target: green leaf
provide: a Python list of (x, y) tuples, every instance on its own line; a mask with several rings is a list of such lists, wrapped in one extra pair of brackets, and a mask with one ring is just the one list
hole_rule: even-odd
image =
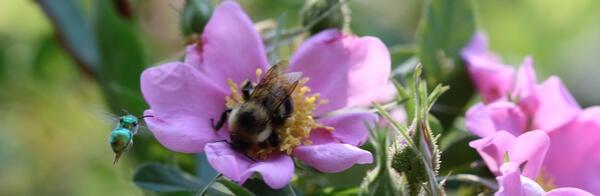
[(254, 193), (258, 195), (265, 196), (276, 196), (281, 195), (292, 196), (296, 196), (296, 193), (292, 186), (288, 184), (288, 185), (280, 189), (273, 189), (266, 184), (264, 182), (262, 179), (249, 179), (242, 185)]
[(92, 31), (80, 7), (72, 0), (36, 0), (44, 12), (50, 19), (58, 34), (60, 39), (69, 53), (77, 62), (81, 66), (88, 72), (97, 78), (98, 71), (99, 59), (97, 45)]
[(398, 45), (390, 47), (390, 53), (392, 64), (392, 69), (396, 69), (399, 66), (403, 64), (408, 60), (414, 56), (416, 51), (416, 47), (411, 45), (412, 46), (402, 45)]
[(441, 175), (461, 173), (470, 173), (485, 177), (494, 177), (484, 165), (473, 167), (473, 163), (480, 161), (479, 155), (475, 149), (469, 147), (468, 143), (474, 140), (478, 139), (478, 137), (466, 131), (453, 129), (447, 133), (440, 142), (440, 147), (443, 152), (441, 155), (441, 163), (440, 173)]
[(463, 62), (460, 57), (460, 51), (470, 39), (476, 28), (473, 8), (471, 0), (431, 0), (425, 11), (425, 14), (421, 22), (418, 34), (418, 55), (423, 65), (426, 79), (431, 87), (441, 83), (451, 86), (451, 90), (439, 99), (438, 105), (443, 106), (441, 110), (435, 113), (445, 127), (451, 124), (452, 120), (457, 116), (463, 113), (462, 109), (473, 94), (473, 88), (468, 76)]
[(441, 81), (444, 81), (456, 72), (464, 70), (460, 58), (460, 51), (467, 43), (475, 30), (475, 20), (471, 0), (431, 0), (421, 24), (418, 36), (419, 56), (424, 66), (427, 80), (436, 84)]
[(168, 192), (191, 191), (196, 191), (200, 190), (206, 186), (201, 180), (181, 171), (174, 168), (155, 163), (146, 163), (138, 168), (134, 173), (133, 182), (139, 187), (143, 189), (158, 192)]
[(121, 17), (116, 11), (112, 1), (96, 0), (95, 2), (93, 18), (93, 24), (96, 35), (96, 39), (100, 55), (100, 75), (99, 80), (103, 94), (113, 112), (117, 113), (124, 108), (136, 115), (141, 114), (147, 107), (140, 92), (140, 75), (145, 67), (145, 61), (141, 45), (136, 32), (135, 23), (127, 19)]
[(212, 168), (212, 167), (209, 163), (204, 153), (197, 153), (199, 154), (195, 154), (196, 162), (195, 171), (196, 169), (196, 176), (200, 177), (203, 181), (208, 181), (212, 179), (219, 174)]
[(216, 181), (218, 182), (226, 187), (227, 187), (227, 189), (233, 193), (238, 196), (253, 196), (254, 194), (244, 187), (236, 183), (226, 179), (221, 178)]

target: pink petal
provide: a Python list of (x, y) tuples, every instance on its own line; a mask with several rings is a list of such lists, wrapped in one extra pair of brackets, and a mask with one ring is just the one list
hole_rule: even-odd
[(224, 142), (215, 142), (207, 144), (204, 150), (206, 154), (207, 159), (210, 164), (217, 172), (221, 173), (228, 178), (241, 184), (247, 179), (242, 180), (242, 175), (250, 168), (253, 163), (254, 162), (241, 153), (236, 151), (232, 149), (230, 145)]
[(373, 126), (377, 120), (377, 116), (373, 113), (369, 112), (354, 112), (352, 113), (342, 114), (324, 118), (319, 120), (324, 125), (333, 127), (336, 129), (332, 133), (335, 138), (339, 140), (343, 143), (349, 144), (355, 146), (361, 146), (368, 139), (369, 133), (366, 125)]
[(522, 194), (525, 196), (534, 196), (545, 195), (545, 191), (538, 183), (531, 179), (523, 176), (521, 176), (521, 186), (524, 193)]
[(521, 184), (520, 172), (519, 168), (519, 164), (513, 162), (504, 163), (500, 168), (501, 175), (497, 177), (498, 184), (500, 189), (495, 193), (495, 196), (516, 196), (523, 195), (523, 190)]
[(391, 100), (394, 91), (389, 84), (390, 70), (391, 68), (390, 55), (386, 47), (379, 39), (371, 37), (364, 37), (360, 38), (350, 35), (346, 35), (337, 30), (326, 30), (306, 40), (295, 53), (291, 60), (291, 71), (303, 72), (303, 77), (309, 77), (310, 79), (306, 85), (312, 88), (312, 93), (320, 93), (323, 99), (328, 99), (329, 103), (318, 108), (315, 112), (317, 116), (343, 107), (362, 106), (370, 105), (374, 101)]
[(267, 159), (263, 160), (252, 161), (242, 153), (232, 149), (230, 145), (224, 142), (207, 143), (205, 150), (208, 161), (214, 169), (237, 183), (242, 184), (255, 172), (260, 172), (266, 184), (275, 189), (281, 188), (290, 182), (294, 173), (294, 167), (292, 158), (284, 154), (272, 154)]
[(339, 143), (339, 142), (334, 136), (332, 132), (323, 128), (318, 128), (320, 129), (315, 129), (310, 132), (310, 135), (308, 139), (309, 140), (311, 141), (312, 145), (324, 144), (333, 143)]
[(477, 150), (480, 155), (488, 167), (489, 170), (497, 176), (501, 175), (499, 169), (500, 165), (504, 162), (504, 156), (508, 151), (511, 145), (513, 145), (516, 141), (516, 137), (509, 133), (504, 131), (499, 131), (494, 134), (481, 139), (475, 140), (470, 142), (469, 146)]
[(354, 146), (347, 144), (331, 143), (329, 144), (313, 145), (296, 147), (293, 152), (294, 156), (320, 171), (329, 173), (342, 171), (349, 168), (355, 164), (367, 164), (373, 162), (373, 158), (370, 152), (366, 151)]
[(145, 115), (153, 116), (153, 118), (146, 118), (145, 122), (160, 143), (171, 150), (189, 153), (202, 152), (206, 143), (226, 138), (226, 132), (215, 132), (211, 126), (209, 118), (218, 118), (225, 107), (225, 92), (211, 81), (209, 77), (204, 76), (193, 67), (184, 63), (170, 63), (164, 65), (150, 68), (144, 71), (141, 76), (141, 89), (146, 102), (150, 105), (150, 109), (145, 111)]
[(520, 135), (526, 128), (527, 116), (521, 111), (520, 107), (511, 102), (501, 101), (497, 101), (485, 106), (481, 103), (477, 104), (469, 109), (466, 115), (466, 126), (468, 130), (477, 135), (484, 137), (501, 130), (506, 131), (516, 136)]
[(486, 106), (486, 112), (490, 115), (493, 122), (496, 130), (504, 130), (516, 136), (520, 135), (526, 130), (527, 116), (521, 111), (520, 107), (511, 102), (505, 102), (495, 102), (490, 104)]
[(486, 102), (491, 102), (508, 94), (513, 87), (514, 74), (514, 70), (512, 67), (503, 65), (488, 49), (487, 37), (484, 32), (480, 31), (475, 33), (473, 37), (466, 47), (461, 51), (461, 55), (466, 62), (468, 71), (474, 85), (480, 93)]
[(514, 144), (509, 147), (509, 157), (510, 161), (516, 163), (521, 164), (525, 163), (522, 173), (522, 175), (531, 179), (535, 180), (539, 171), (546, 154), (550, 145), (550, 140), (547, 134), (543, 131), (531, 131), (523, 134), (518, 137)]
[(202, 49), (203, 45), (200, 43), (193, 43), (195, 44), (188, 45), (186, 48), (186, 53), (184, 62), (193, 66), (200, 68), (202, 67), (203, 57)]
[(568, 188), (562, 188), (554, 189), (551, 191), (545, 194), (545, 196), (593, 196), (593, 194), (583, 190), (575, 188), (570, 188), (570, 187)]
[(211, 75), (212, 80), (225, 83), (227, 78), (231, 78), (238, 85), (246, 79), (250, 79), (256, 81), (256, 69), (260, 68), (266, 71), (268, 64), (263, 44), (260, 37), (254, 28), (251, 20), (241, 8), (238, 3), (231, 1), (226, 1), (216, 7), (212, 17), (206, 25), (202, 38), (202, 49), (203, 54), (201, 58), (205, 66), (202, 66), (202, 71)]
[(524, 107), (533, 114), (533, 128), (548, 131), (552, 130), (571, 120), (574, 117), (581, 111), (581, 108), (570, 94), (560, 79), (556, 76), (552, 76), (536, 88), (536, 90), (532, 96), (537, 100), (537, 104), (525, 104)]
[(560, 187), (574, 187), (582, 189), (598, 195), (600, 194), (600, 107), (594, 106), (583, 111), (575, 118), (566, 124), (549, 133), (551, 145), (543, 165), (543, 168), (547, 171), (548, 175), (554, 179), (554, 184)]
[(533, 59), (534, 58), (527, 56), (521, 66), (519, 68), (517, 72), (516, 82), (515, 89), (513, 92), (513, 96), (522, 97), (528, 96), (530, 92), (534, 91), (536, 84), (536, 77), (534, 67)]
[(265, 183), (274, 189), (279, 189), (290, 183), (293, 177), (294, 173), (294, 165), (293, 161), (291, 157), (282, 153), (277, 154), (271, 154), (267, 159), (258, 161), (252, 164), (249, 169), (244, 172), (240, 178), (240, 182), (244, 182), (255, 172), (259, 172), (262, 176)]
[(492, 119), (485, 109), (485, 105), (483, 103), (479, 103), (474, 105), (469, 109), (465, 115), (465, 120), (466, 128), (472, 133), (481, 137), (486, 137), (495, 133), (497, 130)]
[[(476, 31), (469, 42), (461, 52), (461, 56), (466, 59), (476, 58), (484, 56), (486, 56), (490, 53), (489, 50), (489, 45), (487, 35), (484, 31)], [(498, 60), (496, 59), (490, 59), (493, 60)]]
[(499, 175), (498, 167), (504, 163), (504, 157), (506, 153), (508, 153), (510, 161), (519, 164), (526, 163), (524, 168), (523, 175), (530, 178), (535, 179), (546, 154), (549, 145), (549, 139), (546, 133), (542, 131), (532, 131), (524, 133), (517, 138), (514, 136), (504, 131), (499, 131), (493, 135), (477, 140), (470, 142), (469, 145), (477, 150), (482, 158), (486, 163), (488, 167), (494, 174)]

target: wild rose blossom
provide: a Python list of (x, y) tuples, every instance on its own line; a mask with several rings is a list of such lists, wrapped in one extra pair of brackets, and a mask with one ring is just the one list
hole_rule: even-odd
[[(596, 142), (600, 140), (600, 107), (593, 107), (582, 110), (558, 77), (552, 76), (540, 85), (536, 83), (533, 61), (528, 57), (516, 73), (513, 68), (501, 64), (487, 49), (487, 41), (483, 32), (478, 32), (462, 52), (463, 57), (466, 61), (473, 81), (487, 104), (480, 103), (475, 105), (468, 110), (466, 116), (466, 125), (468, 130), (481, 137), (487, 137), (499, 131), (505, 131), (517, 137), (529, 130), (541, 130), (548, 134), (550, 141), (550, 146), (541, 167), (545, 182), (549, 182), (558, 187), (574, 187), (586, 190), (596, 194), (600, 194), (600, 160), (600, 143)], [(488, 164), (488, 168), (498, 175), (498, 165), (492, 165)], [(496, 71), (498, 76), (493, 76)]]
[(500, 168), (502, 175), (498, 176), (497, 180), (499, 184), (499, 190), (495, 194), (495, 196), (515, 196), (519, 195), (526, 196), (592, 196), (594, 195), (581, 189), (573, 188), (562, 188), (554, 189), (548, 192), (547, 192), (537, 183), (531, 179), (521, 175), (521, 172), (518, 164), (514, 162), (508, 162), (503, 164)]
[(147, 125), (160, 143), (171, 150), (187, 153), (199, 153), (204, 152), (213, 168), (227, 177), (239, 183), (243, 183), (255, 172), (261, 173), (264, 182), (273, 188), (280, 188), (291, 182), (294, 172), (293, 156), (322, 172), (338, 172), (357, 164), (371, 163), (373, 159), (370, 153), (357, 147), (363, 144), (368, 137), (368, 131), (363, 123), (375, 123), (377, 119), (376, 115), (366, 112), (356, 112), (313, 119), (335, 110), (350, 107), (368, 106), (371, 102), (391, 99), (393, 88), (387, 88), (390, 71), (390, 55), (384, 44), (378, 38), (347, 35), (337, 30), (326, 30), (306, 40), (291, 58), (289, 72), (302, 72), (302, 79), (297, 89), (292, 96), (295, 104), (307, 104), (293, 111), (309, 112), (308, 116), (291, 115), (294, 120), (305, 116), (308, 123), (301, 127), (285, 124), (291, 129), (301, 129), (300, 133), (278, 132), (282, 142), (281, 147), (287, 149), (272, 149), (268, 152), (254, 152), (264, 156), (255, 161), (251, 160), (242, 152), (235, 151), (230, 145), (222, 141), (230, 138), (227, 124), (217, 132), (211, 126), (211, 119), (218, 119), (224, 109), (240, 103), (239, 84), (248, 79), (257, 82), (261, 71), (268, 70), (268, 63), (263, 44), (250, 19), (236, 2), (226, 1), (217, 6), (212, 17), (206, 26), (200, 42), (188, 47), (185, 62), (172, 62), (145, 70), (141, 77), (141, 86), (144, 97), (150, 107), (144, 114), (154, 116), (145, 120)]

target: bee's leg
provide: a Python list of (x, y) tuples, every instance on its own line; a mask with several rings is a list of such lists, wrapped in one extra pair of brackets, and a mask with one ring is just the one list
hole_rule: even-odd
[(254, 162), (256, 162), (256, 160), (248, 155), (247, 153), (243, 153), (245, 156)]
[(268, 139), (270, 146), (275, 147), (279, 146), (280, 142), (280, 139), (277, 133), (275, 132), (277, 131), (273, 131), (270, 135)]
[(243, 85), (241, 90), (242, 90), (243, 97), (245, 101), (248, 101), (250, 99), (250, 95), (251, 95), (254, 89), (254, 86), (253, 86), (251, 81), (250, 80), (246, 80)]
[(214, 119), (210, 118), (212, 128), (216, 131), (217, 131), (222, 127), (226, 120), (228, 115), (232, 110), (233, 109), (227, 109), (223, 111), (218, 122), (217, 122), (215, 126)]

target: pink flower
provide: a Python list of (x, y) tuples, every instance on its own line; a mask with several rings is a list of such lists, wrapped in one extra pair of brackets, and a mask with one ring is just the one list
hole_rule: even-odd
[(504, 163), (505, 155), (508, 154), (509, 160), (517, 164), (525, 164), (523, 175), (532, 179), (536, 179), (538, 173), (550, 144), (548, 135), (542, 131), (531, 131), (516, 137), (509, 133), (504, 131), (499, 131), (489, 136), (476, 140), (470, 142), (469, 145), (477, 150), (485, 162), (492, 173), (498, 176), (501, 175), (500, 166)]
[(467, 65), (467, 69), (476, 88), (480, 93), (485, 102), (491, 102), (502, 98), (506, 98), (510, 96), (515, 97), (522, 97), (528, 95), (536, 81), (535, 73), (533, 69), (533, 59), (530, 57), (526, 57), (523, 63), (516, 73), (513, 67), (502, 64), (500, 60), (495, 55), (489, 51), (487, 37), (483, 31), (477, 31), (467, 46), (460, 52)]
[(586, 190), (595, 194), (600, 194), (600, 106), (594, 106), (581, 111), (575, 118), (555, 129), (549, 131), (550, 141), (551, 145), (543, 164), (543, 167), (547, 172), (556, 186), (563, 187), (571, 186)]
[[(600, 195), (600, 168), (600, 142), (600, 113), (600, 107), (594, 107), (582, 110), (558, 77), (552, 76), (541, 84), (536, 84), (532, 60), (526, 59), (524, 64), (518, 71), (516, 78), (509, 78), (504, 81), (516, 81), (514, 86), (510, 88), (500, 88), (505, 84), (496, 84), (502, 80), (480, 81), (476, 78), (492, 77), (479, 72), (475, 73), (471, 72), (474, 82), (481, 82), (496, 89), (502, 89), (507, 98), (497, 97), (488, 100), (488, 105), (480, 103), (473, 106), (466, 112), (466, 126), (471, 132), (482, 137), (488, 137), (495, 134), (499, 131), (505, 131), (516, 137), (527, 133), (528, 130), (540, 130), (549, 134), (550, 146), (541, 166), (546, 181), (551, 181), (556, 187), (575, 187)], [(474, 45), (481, 35), (476, 35), (469, 47), (463, 50), (463, 57), (467, 58), (464, 53), (471, 54), (470, 59), (484, 58), (488, 52), (475, 53), (466, 51), (479, 51), (483, 47)], [(480, 152), (489, 167), (498, 176), (499, 161), (492, 165), (486, 159), (484, 153)], [(498, 67), (498, 64), (486, 63), (481, 63), (477, 69), (485, 69), (485, 67)], [(488, 91), (481, 91), (482, 95)], [(473, 61), (466, 58), (468, 62)]]
[(581, 189), (573, 188), (562, 188), (554, 189), (548, 192), (547, 192), (537, 183), (533, 180), (522, 175), (518, 163), (512, 162), (502, 163), (502, 165), (500, 168), (502, 175), (498, 176), (497, 180), (499, 184), (499, 190), (495, 194), (495, 196), (543, 196), (575, 196), (573, 195), (582, 196), (590, 196), (594, 195)]
[[(266, 183), (273, 188), (281, 188), (290, 182), (294, 173), (293, 156), (322, 172), (338, 172), (357, 164), (371, 163), (373, 159), (370, 153), (357, 147), (363, 144), (368, 137), (368, 131), (363, 122), (374, 123), (377, 119), (376, 115), (366, 112), (359, 112), (319, 118), (314, 121), (318, 128), (311, 129), (308, 138), (302, 138), (302, 143), (288, 152), (276, 150), (263, 159), (251, 160), (242, 152), (235, 151), (230, 145), (224, 142), (218, 142), (229, 138), (229, 131), (226, 125), (218, 131), (212, 129), (210, 119), (218, 119), (228, 103), (225, 98), (240, 92), (231, 86), (239, 85), (246, 79), (254, 80), (257, 76), (257, 69), (267, 70), (268, 63), (263, 44), (250, 19), (236, 2), (227, 1), (217, 6), (212, 17), (206, 26), (200, 43), (188, 46), (185, 62), (172, 62), (145, 70), (141, 77), (142, 94), (151, 108), (144, 113), (155, 117), (146, 119), (146, 123), (160, 143), (171, 150), (187, 153), (196, 153), (205, 152), (211, 165), (219, 172), (236, 182), (243, 183), (255, 172), (260, 173)], [(372, 101), (390, 100), (393, 90), (387, 88), (390, 71), (390, 56), (386, 47), (379, 39), (371, 37), (360, 38), (345, 34), (337, 30), (326, 30), (306, 40), (295, 53), (290, 62), (290, 72), (301, 72), (303, 78), (310, 78), (302, 84), (313, 96), (330, 102), (316, 107), (312, 114), (317, 117), (338, 109), (371, 105)]]

